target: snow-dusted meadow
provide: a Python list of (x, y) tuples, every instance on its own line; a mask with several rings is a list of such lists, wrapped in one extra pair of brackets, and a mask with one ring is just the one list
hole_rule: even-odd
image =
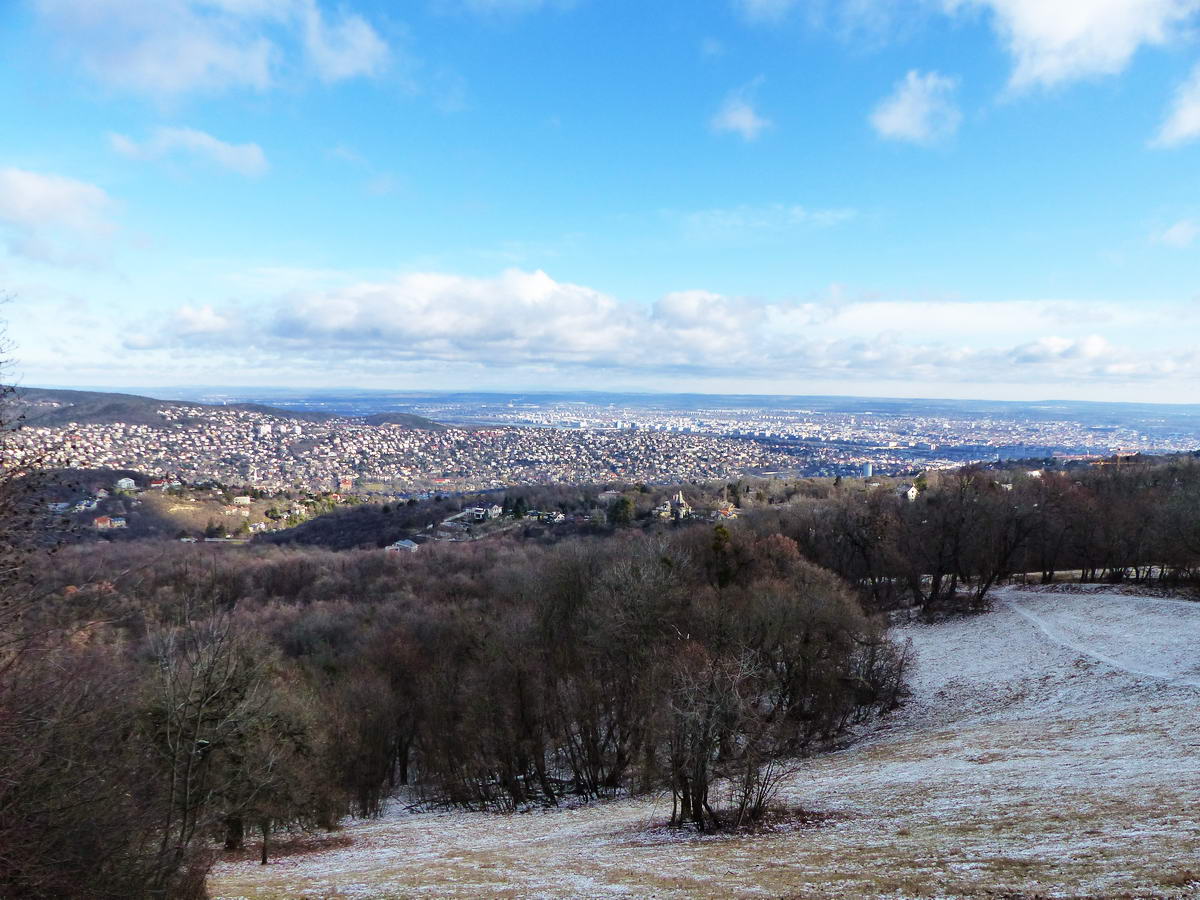
[(670, 798), (602, 803), (576, 809), (501, 816), (464, 813), (409, 814), (399, 805), (382, 820), (352, 824), (342, 833), (349, 845), (281, 858), (264, 868), (253, 861), (220, 863), (209, 881), (213, 898), (555, 897), (1080, 897), (1085, 896), (1200, 897), (1200, 603), (1126, 595), (1098, 587), (1065, 591), (1004, 589), (995, 593), (995, 611), (971, 618), (897, 628), (897, 637), (913, 644), (912, 696), (903, 709), (845, 751), (806, 761), (786, 786), (786, 799), (830, 816), (819, 825), (751, 836), (696, 838), (659, 829), (669, 812)]

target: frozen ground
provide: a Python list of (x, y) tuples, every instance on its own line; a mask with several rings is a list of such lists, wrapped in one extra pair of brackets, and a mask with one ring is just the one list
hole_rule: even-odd
[(1104, 592), (1062, 593), (1009, 589), (997, 592), (995, 611), (975, 618), (897, 629), (916, 651), (911, 700), (881, 728), (845, 751), (806, 762), (787, 787), (788, 799), (833, 815), (824, 825), (750, 837), (676, 838), (654, 827), (668, 816), (669, 799), (616, 802), (566, 811), (503, 816), (451, 814), (393, 816), (347, 828), (347, 847), (284, 858), (264, 868), (250, 861), (219, 864), (209, 883), (213, 898), (585, 897), (1125, 897), (1200, 898), (1200, 604)]

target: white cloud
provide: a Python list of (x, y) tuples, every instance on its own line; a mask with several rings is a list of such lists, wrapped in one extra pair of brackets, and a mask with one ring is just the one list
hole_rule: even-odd
[(1182, 249), (1191, 246), (1200, 233), (1200, 224), (1191, 219), (1183, 219), (1173, 224), (1154, 237), (1156, 241), (1167, 246)]
[(710, 121), (710, 127), (716, 132), (737, 134), (747, 141), (755, 141), (762, 132), (772, 126), (772, 122), (759, 114), (755, 108), (753, 94), (763, 79), (759, 78), (747, 85), (730, 92)]
[(1084, 361), (1111, 360), (1116, 354), (1115, 348), (1102, 336), (1095, 334), (1073, 339), (1056, 336), (1047, 336), (1014, 348), (1009, 354), (1015, 363), (1045, 363), (1082, 360)]
[(233, 144), (222, 141), (205, 132), (190, 128), (172, 127), (161, 127), (154, 130), (148, 139), (140, 143), (124, 135), (109, 134), (110, 144), (115, 151), (131, 159), (148, 160), (158, 160), (179, 152), (200, 156), (219, 166), (247, 176), (256, 176), (264, 174), (268, 168), (267, 160), (261, 148), (256, 143)]
[(979, 9), (988, 12), (1015, 63), (1009, 86), (1015, 90), (1052, 86), (1083, 78), (1115, 74), (1123, 71), (1139, 47), (1164, 44), (1177, 36), (1200, 7), (1200, 0), (941, 0), (948, 13), (966, 9)]
[(939, 10), (950, 16), (976, 14), (986, 19), (1014, 62), (1008, 89), (1017, 92), (1039, 87), (1052, 87), (1078, 80), (1122, 73), (1140, 48), (1159, 46), (1190, 36), (1200, 5), (1200, 0), (802, 0), (732, 0), (735, 9), (749, 22), (775, 24), (798, 10), (812, 27), (829, 30), (857, 44), (904, 34), (931, 10)]
[(378, 74), (388, 62), (389, 47), (362, 16), (345, 13), (332, 25), (327, 24), (316, 0), (32, 0), (34, 7), (69, 59), (76, 61), (100, 81), (114, 88), (157, 97), (240, 88), (266, 90), (294, 71), (313, 71), (323, 82)]
[(1168, 114), (1158, 133), (1151, 143), (1154, 147), (1165, 148), (1174, 147), (1200, 137), (1200, 64), (1192, 70), (1188, 79), (1177, 88)]
[(40, 173), (14, 168), (0, 169), (0, 227), (6, 235), (9, 252), (39, 261), (67, 265), (96, 264), (99, 260), (98, 249), (116, 228), (110, 218), (113, 204), (108, 194), (97, 186), (61, 175)]
[(175, 333), (182, 336), (211, 335), (224, 334), (233, 327), (234, 321), (229, 315), (216, 312), (211, 305), (196, 307), (185, 305), (177, 311), (172, 327)]
[(307, 0), (300, 6), (305, 48), (315, 70), (322, 81), (329, 83), (356, 77), (378, 75), (386, 67), (389, 57), (389, 47), (369, 23), (359, 15), (344, 13), (336, 24), (327, 26), (316, 0)]
[(526, 272), (513, 269), (491, 280), (436, 273), (407, 274), (387, 283), (366, 283), (314, 294), (301, 292), (291, 295), (274, 316), (268, 331), (279, 338), (295, 341), (378, 346), (393, 354), (410, 358), (459, 359), (480, 353), (499, 365), (535, 355), (564, 362), (586, 362), (598, 354), (613, 353), (633, 338), (634, 321), (615, 299), (587, 287), (555, 281), (542, 271)]
[(878, 134), (884, 138), (926, 145), (931, 145), (951, 137), (958, 129), (962, 116), (954, 101), (958, 83), (956, 79), (931, 72), (923, 74), (911, 69), (895, 86), (893, 92), (878, 105), (870, 116), (870, 122)]
[(275, 44), (257, 31), (246, 27), (242, 17), (232, 12), (182, 0), (35, 0), (35, 7), (68, 54), (100, 80), (115, 88), (162, 96), (197, 90), (214, 90), (232, 87), (248, 87), (261, 90), (270, 86), (278, 52)]
[(966, 383), (1121, 383), (1158, 378), (1200, 376), (1200, 357), (1179, 329), (1163, 329), (1182, 315), (1178, 308), (1067, 301), (892, 301), (853, 297), (838, 289), (821, 299), (758, 301), (699, 289), (670, 292), (651, 305), (621, 300), (587, 286), (558, 281), (543, 272), (511, 269), (489, 279), (434, 272), (408, 273), (383, 281), (355, 281), (314, 289), (305, 273), (295, 273), (297, 287), (245, 318), (240, 312), (193, 306), (182, 308), (160, 337), (126, 342), (132, 348), (168, 350), (182, 360), (254, 344), (254, 359), (276, 371), (353, 370), (365, 378), (442, 367), (445, 372), (540, 372), (542, 378), (582, 379), (594, 370), (632, 379), (693, 378), (776, 379), (780, 377), (908, 382), (945, 380)]

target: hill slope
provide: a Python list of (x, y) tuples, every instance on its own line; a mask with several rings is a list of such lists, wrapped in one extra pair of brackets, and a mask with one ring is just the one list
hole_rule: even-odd
[[(122, 423), (144, 425), (162, 424), (158, 410), (203, 407), (207, 405), (193, 402), (167, 401), (137, 395), (107, 392), (33, 388), (19, 388), (14, 399), (15, 407), (24, 415), (26, 424), (49, 427), (61, 426), (73, 422), (84, 424), (99, 424)], [(316, 422), (331, 420), (336, 417), (329, 414), (291, 411), (252, 404), (230, 404), (212, 408), (242, 410)]]
[(1009, 590), (998, 592), (996, 611), (978, 617), (896, 629), (914, 647), (913, 698), (886, 725), (850, 749), (804, 762), (785, 788), (788, 799), (831, 816), (822, 826), (746, 837), (697, 838), (662, 831), (671, 799), (627, 801), (529, 815), (410, 814), (399, 804), (381, 821), (353, 824), (324, 852), (284, 857), (264, 869), (251, 861), (219, 863), (209, 884), (212, 897), (401, 897), (415, 894), (470, 897), (654, 896), (659, 897), (1200, 897), (1200, 806), (1200, 760), (1195, 751), (1196, 704), (1200, 701), (1200, 604), (1127, 596), (1100, 589), (1083, 593), (1044, 593)]
[[(124, 393), (34, 388), (19, 388), (14, 399), (14, 405), (18, 412), (24, 415), (26, 424), (47, 427), (57, 427), (73, 422), (80, 424), (100, 424), (123, 423), (138, 425), (161, 425), (160, 409), (204, 408), (245, 411), (310, 422), (326, 422), (343, 417), (328, 413), (286, 409), (251, 403), (225, 404), (218, 405), (195, 402), (171, 401)], [(424, 417), (400, 413), (383, 413), (357, 420), (373, 426), (392, 424), (423, 430), (443, 430), (445, 426)]]

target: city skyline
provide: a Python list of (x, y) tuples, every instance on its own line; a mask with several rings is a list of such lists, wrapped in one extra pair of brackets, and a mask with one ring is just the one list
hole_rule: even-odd
[(1200, 119), (1196, 0), (1114, 0), (1043, 5), (1016, 0), (916, 0), (910, 3), (740, 0), (692, 5), (484, 0), (337, 4), (306, 0), (173, 0), (164, 3), (25, 0), (0, 11), (0, 107), (17, 128), (0, 155), (0, 279), (19, 383), (111, 387), (192, 385), (507, 390), (573, 389), (991, 399), (1196, 402), (1200, 365), (1196, 256), (1200, 238), (1200, 183), (1193, 173)]

